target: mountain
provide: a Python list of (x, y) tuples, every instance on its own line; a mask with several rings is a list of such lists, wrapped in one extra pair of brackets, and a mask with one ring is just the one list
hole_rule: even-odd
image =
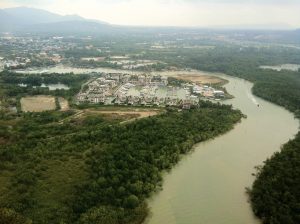
[(3, 10), (0, 9), (0, 30), (6, 30), (11, 28), (14, 24), (13, 22), (14, 18)]
[(50, 33), (59, 35), (68, 34), (72, 34), (87, 33), (91, 34), (108, 33), (119, 32), (120, 30), (116, 27), (110, 25), (104, 24), (102, 24), (98, 22), (94, 22), (86, 20), (82, 20), (78, 21), (65, 21), (52, 23), (42, 24), (37, 24), (29, 26), (24, 27), (23, 29), (19, 29), (19, 31), (41, 34), (43, 34)]
[[(236, 30), (237, 31), (248, 31), (247, 36), (252, 35), (254, 37), (261, 34), (268, 39), (287, 39), (298, 43), (300, 40), (300, 30), (295, 31), (289, 30), (290, 27), (286, 24), (271, 24), (261, 25), (219, 26), (203, 28), (163, 27), (146, 27), (124, 26), (117, 26), (97, 20), (86, 19), (77, 15), (65, 15), (65, 16), (50, 12), (40, 9), (24, 7), (12, 8), (0, 9), (0, 32), (21, 32), (22, 34), (27, 33), (50, 33), (54, 34), (75, 33), (88, 33), (103, 34), (126, 33), (130, 32), (141, 33), (166, 32), (184, 32), (194, 29), (198, 31), (202, 30), (218, 30), (224, 32)], [(251, 31), (251, 35), (248, 33), (249, 29)], [(280, 32), (275, 31), (280, 29)]]
[(49, 12), (45, 10), (33, 8), (23, 7), (15, 7), (17, 8), (12, 8), (0, 9), (0, 31), (16, 31), (30, 29), (34, 29), (36, 25), (38, 29), (42, 24), (47, 25), (51, 24), (55, 24), (59, 26), (62, 22), (69, 22), (71, 21), (76, 22), (80, 21), (89, 23), (89, 22), (97, 24), (108, 24), (102, 21), (92, 20), (88, 20), (80, 16), (76, 15), (68, 15), (64, 16), (54, 13)]
[(16, 20), (15, 22), (18, 23), (25, 25), (29, 25), (43, 23), (48, 23), (64, 21), (69, 20), (84, 20), (83, 18), (78, 16), (76, 17), (72, 16), (71, 18), (68, 16), (63, 16), (43, 10), (39, 9), (23, 7), (16, 7), (18, 8), (13, 8), (3, 9), (4, 13), (5, 12)]

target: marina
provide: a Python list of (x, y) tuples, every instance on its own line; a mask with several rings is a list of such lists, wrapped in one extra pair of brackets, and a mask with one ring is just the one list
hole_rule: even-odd
[(216, 99), (218, 100), (224, 98), (224, 92), (221, 90), (217, 90), (211, 87), (190, 82), (182, 82), (182, 84), (178, 86), (169, 85), (168, 77), (166, 76), (146, 74), (132, 75), (125, 73), (102, 73), (99, 78), (94, 78), (82, 87), (76, 98), (78, 103), (91, 103), (95, 104), (99, 103), (106, 104), (129, 105), (158, 106), (178, 106), (188, 110), (193, 106), (197, 106), (200, 98), (202, 97), (210, 99)]

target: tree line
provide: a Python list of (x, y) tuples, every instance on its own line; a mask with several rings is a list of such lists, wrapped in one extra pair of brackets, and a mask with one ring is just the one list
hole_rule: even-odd
[[(146, 199), (152, 194), (159, 189), (162, 181), (161, 172), (170, 169), (180, 160), (181, 156), (189, 151), (195, 143), (207, 140), (230, 130), (242, 117), (241, 111), (233, 110), (231, 106), (201, 102), (200, 108), (180, 112), (171, 109), (166, 113), (156, 116), (142, 119), (126, 124), (122, 124), (95, 117), (87, 117), (82, 120), (74, 119), (59, 125), (55, 121), (71, 115), (59, 111), (43, 113), (33, 113), (23, 114), (16, 125), (9, 132), (11, 141), (4, 145), (0, 145), (1, 170), (6, 171), (0, 173), (3, 178), (9, 173), (6, 191), (1, 190), (0, 206), (14, 211), (29, 219), (34, 223), (102, 223), (141, 223), (148, 214)], [(58, 184), (61, 177), (64, 184)], [(58, 198), (52, 191), (62, 196)], [(60, 170), (56, 167), (65, 167)]]

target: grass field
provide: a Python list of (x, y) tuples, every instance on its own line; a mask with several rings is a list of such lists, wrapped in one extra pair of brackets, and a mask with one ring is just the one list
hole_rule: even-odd
[(21, 110), (24, 112), (40, 112), (49, 110), (53, 110), (56, 108), (55, 99), (55, 98), (51, 96), (47, 96), (39, 95), (40, 96), (35, 96), (25, 97), (21, 98), (20, 102), (21, 104)]

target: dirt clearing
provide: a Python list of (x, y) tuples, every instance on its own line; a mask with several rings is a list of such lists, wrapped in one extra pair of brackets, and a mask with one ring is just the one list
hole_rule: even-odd
[(40, 96), (35, 96), (25, 97), (21, 98), (20, 102), (21, 104), (21, 110), (24, 112), (39, 112), (51, 110), (55, 110), (56, 106), (55, 102), (55, 98), (51, 96), (46, 96), (38, 95)]
[(61, 97), (59, 97), (58, 100), (60, 106), (60, 110), (62, 111), (66, 111), (69, 110), (69, 104), (67, 100)]
[(196, 75), (190, 74), (179, 74), (175, 76), (175, 78), (187, 81), (191, 81), (196, 83), (205, 84), (220, 84), (226, 82), (226, 80), (219, 78), (215, 76), (204, 75), (200, 75), (194, 74)]
[(95, 114), (109, 114), (126, 115), (137, 115), (138, 118), (142, 118), (152, 116), (157, 115), (159, 111), (114, 111), (116, 110), (108, 111), (102, 111), (92, 110), (88, 110), (88, 112)]

